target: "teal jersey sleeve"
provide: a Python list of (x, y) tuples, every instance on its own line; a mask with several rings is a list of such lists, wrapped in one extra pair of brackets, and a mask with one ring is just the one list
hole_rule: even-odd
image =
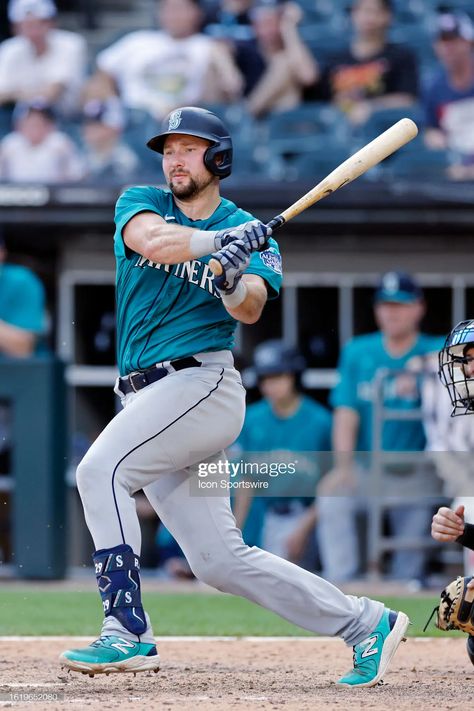
[(272, 238), (270, 238), (268, 248), (261, 252), (256, 252), (252, 254), (250, 263), (246, 270), (246, 274), (255, 274), (261, 276), (266, 282), (268, 286), (268, 299), (277, 298), (282, 284), (282, 261), (281, 256), (277, 242)]
[(39, 278), (27, 268), (16, 265), (4, 265), (0, 270), (0, 319), (12, 325), (39, 335), (45, 332), (45, 294), (43, 285)]
[(142, 212), (154, 212), (161, 216), (165, 216), (165, 209), (164, 202), (162, 198), (163, 192), (154, 188), (146, 186), (137, 186), (126, 189), (120, 196), (116, 204), (115, 213), (115, 223), (116, 227), (115, 240), (119, 242), (115, 249), (120, 250), (120, 241), (124, 249), (121, 250), (123, 255), (128, 258), (132, 256), (133, 252), (126, 247), (123, 241), (123, 237), (122, 232), (127, 223), (136, 215)]

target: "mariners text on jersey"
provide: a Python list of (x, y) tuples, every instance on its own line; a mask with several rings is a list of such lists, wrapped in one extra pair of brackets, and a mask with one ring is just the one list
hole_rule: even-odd
[[(171, 191), (149, 186), (138, 186), (126, 190), (120, 197), (116, 204), (114, 247), (116, 262), (117, 303), (117, 358), (121, 375), (150, 367), (156, 363), (186, 357), (200, 352), (224, 350), (232, 347), (237, 322), (230, 316), (214, 288), (213, 277), (208, 265), (210, 256), (175, 265), (166, 265), (154, 263), (132, 251), (124, 244), (122, 232), (126, 224), (139, 212), (154, 212), (168, 221), (202, 230), (217, 230), (238, 225), (255, 218), (224, 198), (211, 216), (204, 220), (191, 220), (176, 206)], [(259, 275), (266, 281), (270, 299), (278, 294), (282, 282), (281, 261), (277, 243), (271, 238), (267, 257), (265, 252), (253, 253), (246, 273)]]

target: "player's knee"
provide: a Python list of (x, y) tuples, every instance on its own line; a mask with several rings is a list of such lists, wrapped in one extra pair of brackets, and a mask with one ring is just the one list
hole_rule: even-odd
[(201, 559), (190, 562), (191, 569), (198, 580), (210, 586), (223, 591), (226, 585), (226, 581), (229, 574), (226, 562), (222, 558), (216, 559), (202, 557)]
[(242, 545), (239, 550), (234, 551), (227, 549), (211, 555), (203, 552), (188, 561), (195, 576), (202, 582), (223, 592), (233, 593), (235, 586), (240, 579), (242, 572), (240, 569), (242, 565), (242, 560), (239, 552), (243, 553), (247, 546)]
[(78, 491), (82, 499), (87, 499), (96, 492), (100, 479), (97, 468), (93, 466), (92, 462), (86, 457), (79, 464), (76, 471), (76, 479)]

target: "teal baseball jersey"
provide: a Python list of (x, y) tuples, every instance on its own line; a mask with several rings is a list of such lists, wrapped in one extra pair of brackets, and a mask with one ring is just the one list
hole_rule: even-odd
[(45, 301), (44, 287), (38, 277), (28, 269), (20, 265), (4, 264), (0, 266), (0, 320), (17, 327), (31, 332), (39, 336), (44, 334), (46, 326)]
[[(330, 412), (324, 407), (307, 396), (301, 396), (299, 406), (293, 415), (283, 418), (275, 414), (269, 402), (264, 399), (248, 407), (242, 431), (237, 442), (237, 452), (241, 452), (247, 459), (252, 460), (252, 452), (258, 453), (260, 460), (262, 453), (269, 452), (265, 460), (278, 462), (279, 459), (297, 461), (296, 469), (299, 477), (311, 476), (311, 491), (315, 489), (315, 479), (322, 474), (321, 467), (314, 453), (331, 451), (331, 430), (332, 420)], [(275, 477), (271, 482), (270, 494), (273, 499), (272, 504), (282, 493), (286, 498), (295, 490), (295, 498), (299, 498), (297, 478), (291, 475)]]
[[(370, 334), (356, 337), (345, 346), (342, 352), (339, 367), (340, 381), (331, 394), (331, 403), (333, 407), (347, 407), (356, 411), (359, 416), (357, 451), (367, 452), (372, 450), (372, 428), (374, 385), (374, 379), (377, 371), (382, 368), (393, 370), (404, 369), (411, 358), (438, 351), (442, 347), (444, 338), (420, 334), (412, 348), (401, 357), (393, 357), (385, 350), (382, 333), (377, 332)], [(409, 421), (393, 421), (384, 422), (382, 437), (382, 450), (387, 451), (422, 451), (425, 446), (425, 435), (421, 420)], [(386, 378), (384, 385), (384, 405), (390, 408), (404, 410), (412, 410), (420, 407), (420, 397), (419, 388), (411, 386), (405, 382), (405, 388), (397, 375)]]
[[(117, 359), (121, 375), (150, 367), (156, 363), (182, 358), (201, 352), (215, 351), (232, 348), (237, 323), (226, 310), (214, 283), (213, 275), (208, 265), (210, 256), (174, 265), (154, 263), (138, 254), (130, 251), (124, 244), (122, 230), (133, 216), (146, 210), (160, 215), (167, 223), (193, 227), (200, 230), (218, 230), (238, 225), (253, 219), (252, 215), (223, 198), (214, 213), (206, 220), (191, 220), (177, 207), (170, 191), (150, 186), (139, 186), (128, 189), (120, 196), (116, 206), (114, 248), (116, 260), (117, 312)], [(276, 240), (270, 239), (268, 250), (253, 254), (246, 273), (259, 275), (267, 282), (270, 299), (278, 295), (282, 279), (281, 258)]]

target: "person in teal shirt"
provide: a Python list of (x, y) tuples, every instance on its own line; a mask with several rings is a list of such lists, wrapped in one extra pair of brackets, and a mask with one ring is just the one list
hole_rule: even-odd
[[(347, 495), (348, 491), (355, 492), (354, 469), (370, 467), (370, 453), (374, 450), (373, 421), (376, 377), (382, 370), (399, 371), (406, 369), (413, 358), (438, 351), (442, 344), (442, 338), (420, 333), (419, 326), (425, 310), (422, 290), (413, 277), (403, 272), (387, 272), (382, 278), (375, 294), (375, 317), (380, 330), (375, 333), (354, 337), (342, 350), (339, 367), (339, 381), (331, 394), (331, 403), (334, 409), (333, 446), (335, 453), (335, 469), (320, 483), (319, 492), (327, 496), (320, 503), (321, 516), (320, 529), (321, 552), (325, 574), (331, 579), (341, 580), (353, 578), (359, 571), (359, 553), (355, 517), (356, 511), (367, 503), (367, 490), (360, 497)], [(421, 419), (384, 421), (381, 436), (381, 450), (388, 452), (416, 452), (425, 450), (425, 435)], [(383, 379), (383, 406), (394, 410), (409, 411), (420, 407), (420, 391), (416, 376), (393, 373)], [(407, 505), (389, 508), (388, 515), (391, 532), (397, 538), (423, 536), (429, 529), (430, 509), (426, 506)], [(391, 574), (395, 579), (421, 580), (424, 572), (424, 552), (420, 550), (399, 550), (393, 554)]]
[(271, 488), (261, 497), (251, 497), (245, 491), (236, 497), (235, 511), (238, 524), (242, 529), (244, 537), (254, 534), (257, 522), (261, 525), (261, 547), (270, 552), (295, 562), (314, 566), (314, 560), (304, 560), (307, 544), (316, 523), (316, 509), (313, 497), (307, 495), (314, 490), (323, 465), (320, 454), (329, 451), (331, 446), (331, 414), (327, 408), (300, 392), (299, 383), (305, 364), (304, 359), (298, 351), (277, 340), (270, 340), (259, 345), (255, 350), (253, 368), (263, 398), (248, 407), (242, 431), (234, 449), (235, 456), (252, 461), (258, 457), (268, 462), (297, 462), (297, 481), (292, 474), (287, 482), (284, 475), (269, 480)]
[[(23, 266), (6, 262), (7, 252), (3, 238), (0, 234), (0, 359), (25, 358), (41, 351), (42, 337), (46, 331), (45, 292), (42, 282), (31, 270)], [(10, 406), (0, 403), (0, 474), (10, 474), (11, 434)]]
[(33, 354), (39, 348), (40, 338), (45, 332), (46, 323), (45, 300), (45, 293), (43, 285), (39, 278), (29, 269), (24, 266), (6, 263), (7, 252), (3, 238), (0, 235), (0, 357), (26, 357)]

